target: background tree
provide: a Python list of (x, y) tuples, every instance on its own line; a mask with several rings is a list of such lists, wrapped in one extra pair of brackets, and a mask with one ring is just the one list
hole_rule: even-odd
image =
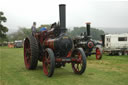
[(10, 34), (8, 34), (8, 40), (11, 41), (20, 40), (24, 40), (24, 38), (25, 38), (29, 35), (31, 34), (31, 29), (30, 28), (20, 27), (17, 31)]
[[(26, 37), (31, 34), (31, 28), (20, 27), (17, 31), (12, 33), (8, 35), (8, 39), (9, 41), (22, 40)], [(74, 27), (73, 31), (72, 29), (71, 31), (68, 27), (67, 29), (68, 29), (67, 33), (71, 38), (72, 36), (72, 38), (80, 35), (81, 33), (86, 32), (86, 27)], [(92, 39), (99, 40), (101, 40), (100, 35), (104, 34), (104, 31), (94, 28), (91, 28), (90, 32), (91, 30), (91, 33)], [(45, 27), (48, 29), (49, 29), (51, 25), (47, 24), (43, 25), (45, 24), (41, 25), (39, 25), (41, 26), (37, 28), (38, 33), (40, 29), (40, 28)]]
[(8, 33), (8, 28), (3, 25), (2, 23), (5, 23), (7, 20), (7, 18), (5, 17), (3, 12), (0, 12), (0, 42), (2, 42), (6, 40), (7, 40), (6, 33), (7, 31)]
[[(86, 29), (88, 28), (84, 27), (74, 27), (74, 29), (67, 32), (68, 35), (72, 37), (75, 37), (80, 35), (81, 33), (86, 32), (87, 34), (87, 30)], [(101, 40), (100, 34), (101, 35), (105, 34), (104, 33), (104, 32), (105, 31), (101, 30), (95, 28), (91, 28), (90, 30), (92, 39), (99, 40)]]

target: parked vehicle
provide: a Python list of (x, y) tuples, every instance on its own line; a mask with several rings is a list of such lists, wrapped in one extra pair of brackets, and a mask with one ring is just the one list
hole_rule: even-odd
[(14, 48), (22, 48), (23, 46), (23, 41), (21, 40), (15, 40), (14, 43)]
[(111, 55), (117, 55), (115, 54), (122, 55), (128, 55), (128, 33), (124, 33), (122, 34), (112, 34), (102, 35), (102, 39), (104, 48), (104, 52), (107, 52)]
[(14, 48), (14, 42), (8, 42), (8, 48)]
[(74, 45), (71, 38), (70, 37), (66, 35), (66, 29), (65, 12), (65, 6), (66, 5), (62, 4), (60, 6), (59, 4), (60, 12), (60, 24), (55, 24), (57, 23), (52, 24), (50, 29), (48, 30), (42, 31), (35, 33), (32, 37), (32, 35), (25, 38), (24, 45), (24, 60), (26, 68), (30, 70), (31, 69), (36, 69), (38, 61), (38, 60), (42, 62), (43, 66), (43, 70), (45, 75), (49, 77), (51, 77), (53, 75), (55, 67), (58, 67), (65, 66), (66, 63), (71, 63), (71, 66), (75, 74), (83, 74), (86, 68), (86, 57), (82, 48), (73, 48)]

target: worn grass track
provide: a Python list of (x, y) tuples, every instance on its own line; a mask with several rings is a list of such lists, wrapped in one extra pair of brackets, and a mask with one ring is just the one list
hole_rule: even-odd
[(84, 74), (82, 75), (77, 75), (73, 73), (70, 63), (65, 66), (67, 67), (56, 69), (55, 70), (53, 77), (49, 78), (48, 77), (44, 75), (42, 68), (42, 64), (40, 61), (36, 70), (27, 70), (24, 65), (23, 52), (23, 48), (16, 48), (0, 47), (0, 85), (128, 85), (128, 56), (110, 56), (104, 55), (102, 59), (103, 60), (97, 60), (96, 61), (95, 56), (88, 57), (87, 62), (87, 68)]

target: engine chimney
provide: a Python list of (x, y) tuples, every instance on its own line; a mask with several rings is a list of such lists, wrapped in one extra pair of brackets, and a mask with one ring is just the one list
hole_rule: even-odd
[(104, 48), (105, 44), (105, 35), (101, 35), (102, 45)]
[(66, 10), (65, 5), (66, 4), (60, 4), (59, 6), (59, 10), (60, 22), (60, 28), (62, 31), (60, 32), (66, 32), (66, 17), (65, 13), (66, 15), (65, 8)]
[(87, 32), (87, 36), (90, 36), (90, 24), (92, 23), (88, 22), (86, 24)]

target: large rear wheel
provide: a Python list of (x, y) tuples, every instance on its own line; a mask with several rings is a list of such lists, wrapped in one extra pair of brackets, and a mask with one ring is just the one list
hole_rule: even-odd
[(80, 61), (81, 62), (72, 62), (72, 68), (74, 72), (74, 73), (79, 74), (83, 74), (86, 68), (86, 57), (84, 52), (82, 48), (79, 48), (75, 49), (72, 53), (72, 57), (73, 57)]
[(26, 38), (24, 42), (24, 62), (27, 69), (36, 69), (38, 61), (38, 53), (39, 55), (38, 50), (38, 44), (36, 39), (34, 38), (36, 37), (30, 36)]
[(54, 54), (52, 50), (53, 49), (47, 48), (45, 51), (43, 58), (43, 70), (45, 75), (49, 77), (51, 77), (53, 75), (55, 66), (55, 59)]

